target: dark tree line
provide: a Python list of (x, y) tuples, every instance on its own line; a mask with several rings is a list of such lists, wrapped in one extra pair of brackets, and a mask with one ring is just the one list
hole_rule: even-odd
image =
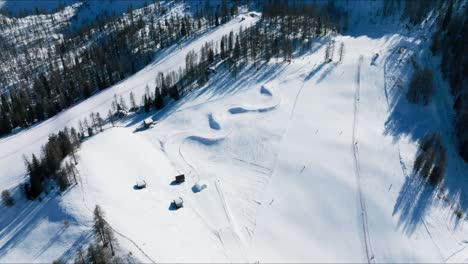
[(12, 12), (6, 9), (0, 9), (0, 14), (10, 17), (14, 17), (21, 18), (33, 15), (41, 15), (53, 13), (57, 12), (65, 7), (63, 3), (59, 3), (57, 7), (49, 11), (45, 8), (41, 7), (27, 8), (21, 8), (16, 12)]
[[(37, 74), (25, 75), (23, 80), (14, 85), (10, 92), (2, 94), (0, 100), (0, 136), (9, 133), (16, 127), (25, 127), (50, 117), (80, 100), (89, 97), (93, 94), (114, 84), (139, 70), (151, 61), (155, 51), (159, 50), (172, 45), (184, 37), (189, 37), (195, 33), (229, 20), (234, 11), (219, 14), (215, 20), (201, 16), (195, 19), (189, 16), (172, 15), (162, 20), (156, 22), (154, 18), (168, 11), (158, 5), (156, 7), (147, 7), (135, 12), (130, 10), (126, 16), (116, 17), (107, 17), (104, 21), (99, 20), (94, 24), (84, 26), (66, 35), (66, 39), (56, 45), (46, 58), (44, 64), (47, 70)], [(17, 52), (14, 46), (7, 49), (0, 49), (0, 58), (14, 57)], [(22, 70), (22, 72), (34, 73), (36, 69)], [(8, 57), (1, 52), (13, 52)]]
[(105, 125), (107, 121), (113, 121), (111, 120), (112, 119), (106, 120), (102, 117), (101, 116), (99, 112), (95, 113), (91, 112), (89, 116), (89, 120), (86, 116), (83, 120), (79, 120), (78, 125), (78, 130), (77, 137), (81, 140), (85, 139), (84, 138), (93, 136), (93, 135), (103, 131), (104, 129), (104, 125)]
[(468, 15), (468, 8), (464, 7), (464, 13), (456, 12), (454, 10), (460, 10), (460, 5), (465, 4), (464, 1), (451, 0), (446, 2), (446, 4), (440, 13), (438, 21), (438, 30), (433, 34), (431, 49), (433, 53), (441, 55), (442, 59), (440, 65), (443, 77), (447, 80), (450, 86), (450, 93), (455, 97), (453, 108), (456, 112), (455, 129), (457, 140), (459, 153), (464, 160), (468, 163), (468, 79), (465, 77), (468, 76), (468, 44), (468, 23), (467, 19)]
[(404, 11), (403, 15), (409, 18), (409, 21), (414, 24), (418, 24), (422, 22), (426, 17), (429, 13), (430, 11), (434, 10), (435, 7), (440, 5), (443, 1), (441, 0), (408, 0), (406, 1), (405, 2)]
[(2, 190), (1, 196), (2, 204), (7, 207), (11, 207), (15, 204), (15, 200), (14, 199), (11, 195), (10, 191), (8, 190), (4, 190), (3, 192)]
[[(29, 177), (29, 182), (24, 185), (24, 190), (27, 198), (32, 200), (36, 198), (44, 191), (48, 180), (53, 180), (63, 192), (72, 183), (77, 183), (77, 177), (76, 170), (74, 166), (76, 163), (75, 151), (80, 145), (80, 141), (78, 134), (74, 128), (70, 129), (66, 128), (62, 131), (50, 135), (48, 141), (42, 148), (41, 153), (38, 158), (35, 154), (32, 154), (31, 160), (25, 159), (27, 170)], [(71, 160), (65, 164), (61, 162), (69, 155), (71, 156)]]
[[(217, 62), (221, 62), (227, 66), (234, 75), (243, 63), (251, 62), (256, 65), (263, 61), (267, 62), (273, 58), (282, 58), (286, 61), (290, 60), (294, 51), (299, 47), (307, 48), (314, 38), (322, 37), (332, 31), (336, 31), (341, 25), (340, 19), (336, 19), (339, 13), (336, 8), (328, 6), (320, 7), (313, 3), (288, 6), (283, 6), (284, 1), (270, 1), (265, 3), (263, 16), (257, 24), (247, 29), (242, 29), (237, 33), (231, 32), (223, 36), (216, 46), (213, 42), (205, 43), (199, 52), (191, 51), (186, 55), (185, 64), (185, 69), (181, 69), (177, 72), (173, 71), (168, 73), (158, 73), (155, 79), (155, 88), (154, 92), (147, 87), (142, 99), (142, 106), (145, 112), (162, 109), (164, 105), (165, 98), (169, 97), (176, 101), (186, 90), (190, 90), (197, 85), (202, 85), (208, 81), (210, 73), (214, 70), (209, 66)], [(117, 100), (116, 99), (111, 117), (119, 110)]]
[[(287, 1), (277, 0), (275, 1), (264, 1), (262, 19), (255, 25), (246, 29), (242, 29), (237, 33), (231, 32), (223, 36), (220, 41), (218, 47), (209, 42), (199, 53), (188, 54), (186, 60), (186, 71), (189, 75), (187, 78), (191, 81), (193, 76), (197, 76), (200, 80), (205, 80), (208, 72), (204, 66), (208, 66), (214, 60), (220, 59), (231, 67), (231, 70), (236, 71), (237, 67), (240, 62), (251, 62), (255, 65), (262, 61), (267, 62), (273, 58), (283, 58), (285, 61), (291, 59), (293, 52), (301, 47), (308, 48), (313, 39), (321, 37), (333, 31), (338, 31), (343, 25), (339, 16), (344, 13), (333, 6), (319, 6), (312, 2), (299, 2), (299, 4), (290, 5)], [(195, 63), (198, 59), (198, 65)]]
[(407, 98), (410, 102), (418, 104), (427, 105), (429, 102), (435, 91), (434, 83), (433, 79), (432, 70), (429, 68), (425, 68), (417, 67), (413, 76), (411, 80), (407, 94)]
[(247, 4), (248, 0), (221, 0), (221, 3), (219, 5), (219, 1), (215, 1), (205, 0), (203, 6), (198, 6), (194, 13), (194, 18), (204, 18), (211, 22), (209, 23), (217, 26), (226, 22), (230, 20), (230, 18), (238, 14), (238, 7), (243, 4)]
[[(437, 15), (437, 26), (432, 37), (432, 41), (431, 50), (434, 55), (440, 55), (442, 59), (440, 64), (442, 75), (448, 82), (450, 86), (450, 91), (454, 98), (453, 107), (456, 114), (454, 127), (455, 125), (456, 142), (460, 156), (468, 163), (468, 78), (468, 44), (468, 25), (467, 21), (468, 13), (468, 9), (464, 0), (416, 0), (412, 1), (392, 0), (384, 0), (384, 15), (390, 15), (394, 14), (396, 10), (402, 8), (404, 17), (408, 18), (411, 23), (416, 24), (421, 23), (428, 15), (433, 10)], [(432, 94), (433, 86), (430, 75), (429, 70), (417, 70), (414, 76), (407, 96), (410, 101), (421, 101), (426, 104), (426, 94)]]
[[(263, 61), (267, 62), (271, 59), (280, 57), (287, 61), (291, 59), (293, 53), (297, 48), (309, 46), (313, 38), (321, 37), (332, 31), (336, 30), (340, 27), (339, 20), (333, 19), (336, 14), (335, 8), (326, 7), (319, 7), (312, 3), (282, 8), (280, 15), (275, 11), (280, 9), (284, 1), (270, 1), (265, 3), (263, 18), (255, 25), (246, 29), (242, 29), (237, 33), (231, 32), (223, 36), (217, 45), (211, 42), (205, 43), (199, 52), (191, 51), (186, 55), (185, 64), (185, 69), (181, 69), (177, 72), (173, 71), (168, 73), (158, 73), (155, 79), (155, 89), (153, 93), (148, 86), (142, 100), (142, 104), (145, 112), (149, 112), (153, 108), (157, 110), (164, 108), (164, 99), (168, 97), (178, 101), (181, 94), (197, 85), (202, 85), (208, 81), (210, 72), (214, 71), (210, 67), (213, 63), (221, 61), (235, 74), (242, 62), (251, 62), (256, 65)], [(118, 108), (113, 107), (114, 114)], [(333, 10), (333, 12), (326, 11)]]
[[(50, 57), (47, 72), (39, 73), (32, 81), (30, 87), (24, 83), (9, 92), (0, 96), (0, 135), (9, 134), (15, 127), (25, 127), (50, 117), (78, 101), (112, 85), (132, 74), (151, 61), (154, 51), (168, 46), (183, 38), (203, 29), (229, 20), (237, 8), (235, 0), (230, 6), (223, 0), (222, 5), (213, 10), (210, 6), (201, 17), (195, 19), (188, 16), (173, 15), (156, 23), (153, 17), (166, 11), (161, 8), (143, 8), (143, 12), (137, 13), (130, 10), (127, 16), (113, 17), (106, 23), (98, 21), (95, 27), (80, 28), (79, 33), (72, 34), (55, 47), (56, 58)], [(162, 99), (169, 95), (177, 101), (182, 89), (195, 81), (202, 84), (208, 80), (207, 66), (214, 61), (215, 53), (230, 64), (233, 72), (237, 72), (238, 60), (250, 60), (256, 65), (261, 60), (268, 61), (272, 58), (282, 56), (286, 60), (290, 59), (295, 49), (308, 43), (311, 38), (323, 36), (332, 30), (339, 30), (343, 27), (341, 17), (342, 13), (332, 5), (320, 6), (310, 3), (283, 6), (285, 1), (269, 1), (264, 4), (264, 13), (260, 23), (237, 34), (231, 33), (223, 37), (219, 47), (214, 47), (213, 43), (207, 43), (200, 53), (193, 52), (187, 57), (185, 72), (167, 73), (159, 81), (153, 95), (147, 94), (144, 104), (148, 112), (150, 104), (160, 110), (164, 103)], [(101, 36), (90, 45), (85, 45), (87, 39), (93, 39), (97, 35)], [(77, 48), (83, 46), (88, 47), (76, 53)]]
[(394, 14), (399, 10), (403, 10), (403, 18), (407, 18), (411, 24), (418, 24), (422, 22), (428, 16), (430, 12), (437, 9), (441, 7), (445, 0), (384, 0), (383, 13), (384, 16), (389, 16)]

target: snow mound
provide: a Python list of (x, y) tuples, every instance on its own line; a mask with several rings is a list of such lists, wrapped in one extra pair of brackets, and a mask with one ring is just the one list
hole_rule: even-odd
[(217, 144), (221, 141), (225, 139), (223, 138), (212, 138), (197, 136), (190, 136), (186, 139), (191, 140), (197, 142), (204, 145), (212, 145)]
[(255, 112), (262, 113), (271, 111), (277, 108), (275, 107), (277, 106), (271, 106), (271, 107), (252, 109), (250, 109), (242, 107), (234, 107), (228, 110), (230, 114), (234, 114), (233, 115), (245, 113), (251, 112)]
[(220, 130), (220, 128), (221, 128), (219, 123), (214, 119), (213, 114), (210, 113), (208, 116), (209, 124), (210, 128), (214, 130)]
[(272, 94), (270, 90), (264, 86), (261, 86), (260, 93), (267, 96), (272, 96)]

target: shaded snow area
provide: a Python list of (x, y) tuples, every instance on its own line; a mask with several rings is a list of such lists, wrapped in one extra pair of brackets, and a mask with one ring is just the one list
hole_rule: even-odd
[[(440, 262), (466, 262), (468, 258), (466, 224), (464, 218), (457, 221), (450, 204), (441, 201), (436, 193), (425, 188), (411, 172), (418, 139), (408, 124), (424, 119), (429, 129), (445, 126), (444, 120), (435, 118), (442, 99), (434, 100), (426, 110), (405, 102), (405, 84), (411, 72), (410, 55), (427, 46), (423, 31), (415, 28), (411, 38), (399, 30), (395, 33), (377, 32), (369, 35), (331, 36), (336, 46), (332, 62), (324, 64), (325, 40), (316, 41), (310, 51), (297, 54), (290, 63), (273, 60), (258, 68), (247, 66), (234, 76), (221, 66), (208, 82), (158, 113), (132, 114), (98, 135), (85, 140), (77, 154), (80, 183), (60, 195), (49, 194), (40, 202), (25, 202), (16, 186), (24, 173), (21, 155), (39, 151), (50, 133), (75, 124), (92, 111), (106, 113), (114, 94), (126, 97), (131, 90), (139, 99), (148, 83), (151, 89), (157, 72), (176, 69), (183, 64), (188, 50), (197, 50), (208, 40), (218, 41), (224, 33), (254, 24), (258, 18), (242, 15), (232, 21), (190, 42), (168, 49), (151, 64), (133, 76), (48, 120), (19, 133), (0, 140), (0, 188), (11, 188), (18, 203), (12, 208), (0, 207), (0, 262), (49, 262), (55, 259), (72, 260), (76, 250), (91, 241), (92, 208), (99, 203), (115, 233), (123, 255), (131, 253), (140, 262), (366, 262), (374, 263)], [(448, 146), (447, 192), (459, 175), (467, 175), (468, 170)], [(149, 117), (158, 122), (152, 128), (140, 130), (141, 122)], [(343, 60), (338, 64), (338, 47), (343, 42), (345, 49)], [(179, 197), (183, 199), (183, 208), (176, 209), (171, 201)], [(176, 184), (175, 175), (185, 174), (185, 182)], [(142, 180), (147, 188), (139, 189), (134, 186)], [(206, 188), (199, 192), (196, 183), (206, 184)], [(418, 116), (410, 116), (409, 108), (415, 108)], [(402, 46), (407, 52), (398, 52)]]
[(43, 0), (39, 1), (31, 0), (0, 0), (0, 10), (5, 11), (9, 13), (14, 16), (19, 15), (22, 11), (23, 15), (27, 12), (27, 14), (35, 14), (36, 9), (50, 13), (55, 11), (61, 7), (73, 4), (79, 1), (75, 0)]
[(79, 24), (83, 24), (94, 21), (96, 19), (103, 16), (119, 15), (127, 12), (129, 8), (137, 9), (147, 4), (149, 4), (153, 1), (137, 0), (130, 1), (126, 0), (93, 0), (89, 1), (71, 0), (0, 0), (0, 10), (5, 11), (12, 16), (27, 15), (31, 15), (36, 14), (36, 10), (42, 13), (50, 13), (58, 11), (63, 8), (78, 3), (84, 4), (77, 14), (75, 23)]

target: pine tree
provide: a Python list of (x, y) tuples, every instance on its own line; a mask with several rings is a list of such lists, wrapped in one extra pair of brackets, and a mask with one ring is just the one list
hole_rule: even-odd
[(164, 101), (161, 94), (160, 90), (156, 86), (155, 93), (154, 107), (158, 110), (162, 109), (164, 106)]
[(32, 160), (30, 165), (28, 169), (29, 169), (29, 177), (30, 189), (30, 193), (28, 194), (31, 199), (35, 199), (36, 198), (41, 194), (43, 189), (42, 184), (43, 172), (43, 168), (40, 163), (36, 156), (32, 153)]
[(442, 30), (446, 30), (446, 29), (450, 22), (452, 16), (453, 8), (453, 0), (451, 0), (449, 4), (443, 20), (442, 25)]
[(330, 56), (330, 43), (328, 43), (325, 49), (325, 54), (324, 61), (327, 63), (331, 61)]
[(148, 113), (150, 110), (151, 105), (150, 104), (150, 100), (146, 94), (144, 96), (143, 102), (144, 100), (144, 109), (145, 113)]
[(80, 119), (79, 122), (79, 129), (81, 136), (82, 139), (84, 136), (85, 128), (83, 123)]
[(182, 23), (181, 27), (181, 31), (180, 32), (182, 36), (186, 36), (187, 35), (187, 31), (185, 23)]
[(110, 109), (108, 112), (108, 113), (107, 117), (110, 122), (111, 122), (112, 126), (113, 128), (115, 124), (114, 121), (114, 117)]
[(80, 140), (77, 133), (75, 128), (73, 126), (70, 131), (70, 136), (73, 147), (75, 150), (80, 144)]
[(121, 96), (120, 95), (119, 103), (120, 109), (126, 111), (128, 110), (127, 106), (123, 97)]
[(104, 247), (101, 246), (97, 244), (92, 244), (90, 245), (89, 245), (86, 257), (87, 259), (87, 263), (98, 264), (112, 263), (111, 262), (112, 258), (107, 252)]
[(133, 91), (131, 92), (130, 93), (129, 97), (131, 109), (129, 110), (133, 111), (136, 111), (138, 109), (135, 99)]
[(88, 122), (88, 120), (85, 116), (83, 123), (84, 129), (86, 129), (88, 132), (90, 128), (91, 128)]
[(85, 253), (84, 253), (82, 248), (79, 248), (75, 256), (74, 263), (75, 264), (86, 264)]
[(115, 93), (113, 97), (112, 107), (115, 113), (116, 112), (122, 110), (120, 105), (118, 101), (117, 95)]
[(88, 131), (87, 129), (88, 135), (89, 137), (93, 136), (94, 132), (93, 133), (93, 128), (92, 127), (88, 127)]
[(344, 45), (343, 41), (340, 45), (339, 52), (339, 62), (341, 63), (343, 59), (344, 55)]
[(235, 62), (238, 58), (239, 60), (240, 54), (240, 47), (239, 34), (238, 36), (237, 34), (235, 43), (234, 45), (233, 54), (232, 56)]
[(101, 133), (103, 130), (104, 121), (101, 117), (99, 112), (97, 112), (96, 115), (97, 124), (100, 130)]
[(106, 237), (104, 233), (104, 227), (106, 223), (104, 219), (104, 214), (100, 206), (96, 204), (94, 211), (94, 217), (93, 230), (97, 241), (103, 243), (101, 244), (106, 244)]
[(413, 75), (410, 84), (409, 88), (407, 92), (407, 98), (409, 102), (416, 103), (420, 103), (426, 105), (429, 103), (430, 99), (434, 93), (435, 88), (434, 85), (432, 71), (430, 68), (418, 68)]
[(102, 243), (103, 247), (111, 246), (110, 247), (112, 255), (115, 255), (114, 248), (115, 240), (112, 228), (110, 226), (107, 222), (104, 217), (104, 213), (100, 207), (99, 205), (96, 205), (94, 212), (94, 220), (93, 229), (96, 237), (96, 241)]
[(2, 112), (0, 114), (0, 135), (2, 135), (10, 133), (12, 129), (11, 125), (10, 120), (7, 114), (3, 109)]
[(2, 190), (1, 196), (2, 202), (5, 206), (10, 207), (14, 205), (15, 204), (15, 200), (14, 199), (11, 195), (11, 194), (8, 190), (4, 190), (3, 192)]
[(90, 122), (91, 122), (90, 126), (91, 126), (93, 130), (97, 130), (97, 122), (96, 117), (94, 112), (91, 112), (90, 115)]
[(170, 94), (171, 98), (175, 100), (175, 101), (179, 100), (179, 93), (177, 85), (174, 85), (170, 90)]

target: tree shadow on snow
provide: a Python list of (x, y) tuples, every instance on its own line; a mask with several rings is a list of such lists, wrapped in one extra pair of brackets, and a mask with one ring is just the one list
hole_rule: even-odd
[(73, 243), (58, 259), (59, 259), (65, 262), (68, 262), (74, 259), (78, 250), (82, 248), (84, 251), (84, 247), (93, 239), (93, 234), (92, 230), (87, 231), (89, 232), (83, 232)]
[(178, 208), (174, 202), (172, 200), (168, 208), (169, 211), (176, 211), (182, 208)]
[(394, 207), (392, 215), (398, 215), (398, 226), (402, 228), (407, 235), (411, 235), (423, 220), (425, 214), (432, 204), (436, 196), (436, 192), (434, 188), (425, 182), (423, 178), (418, 175), (411, 174), (413, 175), (406, 176), (405, 181), (400, 191)]
[[(434, 188), (429, 184), (422, 181), (420, 175), (413, 175), (410, 170), (406, 172), (406, 168), (402, 168), (407, 177), (396, 201), (393, 214), (399, 217), (398, 222), (408, 234), (412, 233), (419, 224), (424, 224), (423, 220), (430, 207), (436, 203), (438, 198), (451, 201), (464, 210), (468, 210), (468, 200), (463, 193), (468, 189), (468, 183), (465, 178), (468, 173), (468, 167), (457, 154), (454, 145), (453, 135), (445, 135), (441, 129), (450, 126), (447, 131), (452, 130), (453, 120), (449, 120), (451, 124), (445, 124), (435, 103), (438, 95), (436, 92), (427, 106), (410, 103), (405, 96), (414, 70), (413, 59), (419, 65), (426, 66), (429, 49), (426, 42), (421, 44), (418, 40), (409, 41), (400, 39), (391, 44), (393, 48), (387, 57), (383, 59), (385, 76), (385, 91), (389, 112), (385, 125), (384, 134), (392, 137), (394, 143), (398, 144), (399, 140), (403, 138), (416, 144), (426, 135), (433, 132), (441, 132), (443, 145), (446, 149), (447, 157), (447, 163), (443, 183), (443, 188)], [(436, 89), (447, 89), (442, 82), (438, 82), (434, 78)], [(434, 75), (439, 74), (439, 69), (434, 69)], [(402, 159), (401, 166), (406, 166)], [(449, 112), (453, 109), (445, 109)], [(453, 221), (456, 225), (457, 219)]]
[(324, 62), (320, 63), (317, 67), (313, 67), (315, 68), (306, 76), (304, 80), (307, 81), (309, 80), (317, 74), (326, 64), (327, 66), (327, 63)]
[[(39, 257), (50, 248), (62, 244), (70, 239), (70, 235), (66, 230), (73, 225), (80, 225), (75, 219), (63, 211), (59, 203), (61, 198), (53, 191), (41, 201), (30, 201), (24, 198), (21, 188), (17, 187), (11, 192), (16, 201), (15, 205), (9, 208), (2, 206), (0, 208), (0, 239), (3, 243), (0, 246), (0, 258), (5, 256), (9, 251), (14, 249), (22, 244), (39, 226), (45, 222), (60, 224), (60, 228), (38, 249), (27, 253), (35, 259)], [(74, 248), (77, 248), (89, 241), (90, 236), (82, 237), (75, 241), (73, 245), (64, 253), (63, 257), (67, 260), (71, 259), (75, 252)], [(65, 226), (65, 222), (69, 222), (69, 226)], [(45, 241), (37, 241), (42, 244)]]
[(179, 182), (178, 182), (175, 180), (174, 180), (169, 184), (172, 186), (177, 186), (183, 184)]
[[(282, 62), (280, 63), (265, 63), (254, 66), (252, 65), (240, 67), (237, 74), (233, 75), (226, 66), (220, 66), (217, 73), (209, 79), (207, 83), (192, 90), (185, 90), (179, 101), (168, 100), (164, 108), (157, 111), (153, 110), (147, 113), (140, 111), (131, 114), (120, 120), (126, 127), (130, 127), (142, 122), (150, 116), (155, 122), (168, 118), (171, 114), (189, 109), (195, 109), (209, 102), (220, 100), (226, 96), (232, 95), (252, 86), (258, 84), (272, 80), (286, 67), (286, 63)], [(189, 104), (193, 101), (202, 96), (205, 100), (197, 104)], [(138, 132), (146, 130), (146, 129), (137, 128), (134, 132)], [(157, 129), (157, 124), (153, 127)]]

